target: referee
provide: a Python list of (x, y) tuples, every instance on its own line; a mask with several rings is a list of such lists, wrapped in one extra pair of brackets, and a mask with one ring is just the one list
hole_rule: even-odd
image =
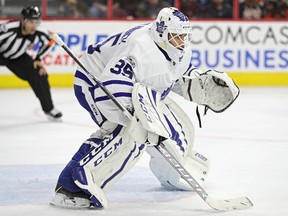
[[(0, 64), (5, 66), (21, 79), (27, 81), (33, 90), (40, 102), (42, 109), (50, 120), (60, 120), (62, 116), (62, 113), (54, 107), (51, 96), (50, 87), (47, 72), (41, 61), (43, 57), (51, 48), (54, 42), (50, 37), (49, 31), (38, 27), (41, 20), (41, 14), (39, 8), (36, 6), (27, 6), (22, 9), (22, 16), (20, 20), (12, 20), (2, 24), (0, 24)], [(40, 45), (39, 49), (34, 59), (25, 52), (38, 42)]]

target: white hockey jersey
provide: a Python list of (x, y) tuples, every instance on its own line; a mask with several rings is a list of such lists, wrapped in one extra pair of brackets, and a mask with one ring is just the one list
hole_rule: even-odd
[[(81, 59), (86, 68), (110, 90), (121, 104), (127, 107), (132, 107), (131, 94), (134, 83), (138, 82), (152, 87), (161, 93), (163, 98), (168, 94), (173, 87), (176, 81), (180, 78), (193, 67), (190, 62), (192, 53), (191, 48), (187, 47), (181, 62), (177, 64), (170, 59), (166, 52), (155, 43), (150, 36), (150, 30), (151, 24), (147, 24), (134, 27), (127, 31), (111, 36), (106, 40), (97, 44), (89, 46)], [(107, 119), (111, 122), (123, 125), (127, 125), (127, 120), (121, 112), (105, 94), (100, 88), (96, 86), (80, 67), (78, 67), (75, 76), (75, 86), (81, 87), (82, 91), (85, 95), (88, 104), (90, 105), (94, 102), (103, 119)], [(93, 104), (91, 108), (95, 109)]]

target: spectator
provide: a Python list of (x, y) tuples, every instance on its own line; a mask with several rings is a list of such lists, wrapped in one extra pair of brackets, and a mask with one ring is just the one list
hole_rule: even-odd
[[(126, 19), (127, 18), (129, 18), (134, 19), (132, 18), (136, 17), (136, 11), (137, 7), (139, 4), (140, 3), (136, 1), (126, 0), (114, 0), (115, 9), (116, 7), (117, 9), (116, 4), (118, 4), (119, 8), (122, 8), (120, 9), (124, 10), (127, 15)], [(113, 16), (115, 17), (114, 13), (113, 11)]]
[(282, 3), (284, 2), (279, 2), (275, 0), (266, 0), (264, 3), (263, 19), (281, 19), (286, 18), (285, 8), (285, 4)]
[(197, 0), (182, 0), (181, 3), (181, 12), (182, 10), (184, 14), (185, 14), (190, 18), (195, 18), (199, 16), (198, 14), (200, 10), (199, 4)]
[(136, 12), (136, 17), (139, 18), (151, 18), (155, 19), (157, 16), (160, 10), (165, 7), (169, 7), (171, 6), (167, 1), (163, 0), (142, 0), (138, 6)]
[(239, 12), (239, 14), (240, 18), (247, 19), (261, 19), (263, 15), (263, 11), (261, 7), (257, 1), (255, 0), (244, 0), (244, 2), (240, 3)]
[(282, 9), (281, 13), (283, 13), (286, 20), (287, 18), (288, 20), (288, 1), (284, 0), (282, 0), (281, 3), (282, 7), (281, 7)]
[(198, 10), (197, 15), (199, 17), (207, 17), (207, 13), (208, 7), (210, 0), (198, 0), (197, 9)]
[(230, 4), (225, 2), (224, 0), (211, 0), (210, 4), (209, 4), (207, 12), (207, 16), (205, 17), (214, 18), (231, 18), (233, 17), (232, 8)]
[(77, 8), (78, 4), (78, 1), (76, 0), (66, 0), (62, 1), (62, 0), (60, 1), (63, 2), (58, 9), (59, 15), (59, 17), (63, 17), (76, 18), (83, 17), (83, 14), (79, 12)]
[(102, 18), (107, 17), (107, 14), (108, 8), (106, 0), (81, 0), (86, 7), (87, 7), (86, 16), (89, 17), (95, 17)]
[[(80, 0), (86, 7), (86, 17), (95, 18), (104, 18), (108, 16), (108, 9), (107, 0)], [(113, 3), (113, 17), (118, 17), (116, 18), (122, 17), (126, 17), (128, 16), (126, 11), (123, 9), (121, 7), (119, 3), (119, 2), (114, 0)]]
[(128, 16), (128, 15), (127, 11), (123, 8), (121, 6), (120, 2), (117, 1), (113, 1), (113, 17), (118, 18), (127, 18)]

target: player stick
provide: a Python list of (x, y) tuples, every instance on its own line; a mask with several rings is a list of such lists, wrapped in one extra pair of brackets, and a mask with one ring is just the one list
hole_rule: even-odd
[(240, 197), (232, 199), (215, 199), (208, 195), (207, 193), (197, 182), (188, 172), (177, 160), (165, 147), (163, 143), (158, 144), (160, 145), (155, 146), (157, 150), (161, 153), (170, 164), (181, 176), (193, 189), (210, 207), (214, 209), (219, 211), (223, 211), (240, 210), (247, 209), (253, 206), (253, 203), (246, 197)]
[[(231, 199), (215, 199), (209, 196), (206, 192), (188, 172), (177, 160), (166, 148), (163, 143), (159, 142), (159, 145), (155, 146), (155, 147), (171, 165), (181, 176), (191, 187), (205, 202), (212, 208), (219, 211), (225, 211), (246, 209), (253, 206), (252, 202), (246, 197), (242, 197)], [(77, 56), (73, 53), (55, 32), (52, 37), (75, 61), (90, 77), (107, 95), (117, 106), (124, 114), (127, 118), (131, 119), (132, 115), (100, 81), (88, 71)]]

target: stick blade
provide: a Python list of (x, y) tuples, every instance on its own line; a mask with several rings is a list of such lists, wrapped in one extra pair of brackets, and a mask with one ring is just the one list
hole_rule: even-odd
[(253, 206), (253, 203), (246, 197), (241, 197), (232, 199), (222, 200), (214, 199), (208, 196), (206, 200), (206, 203), (211, 207), (216, 210), (221, 211), (227, 211), (238, 210), (242, 210), (247, 209)]

